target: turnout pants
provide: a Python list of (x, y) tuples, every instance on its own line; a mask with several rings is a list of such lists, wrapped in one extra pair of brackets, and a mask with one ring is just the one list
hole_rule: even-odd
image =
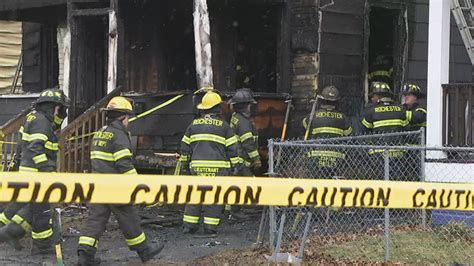
[[(192, 205), (188, 204), (185, 207), (183, 218), (183, 222), (184, 226), (194, 231), (199, 228), (201, 215), (202, 213), (202, 222), (204, 226), (205, 230), (217, 231), (217, 228), (220, 223), (221, 219), (225, 206), (221, 205)], [(198, 176), (229, 176), (229, 169), (221, 168), (213, 168), (210, 167), (206, 168), (191, 168), (191, 174)]]
[(201, 211), (203, 216), (202, 221), (205, 229), (213, 231), (217, 231), (217, 228), (220, 222), (221, 218), (224, 208), (224, 206), (220, 205), (186, 205), (185, 207), (183, 219), (184, 226), (196, 231), (199, 227), (201, 215)]
[[(25, 234), (31, 230), (31, 235), (33, 240), (33, 244), (41, 249), (48, 248), (52, 245), (52, 241), (53, 231), (51, 227), (51, 220), (52, 216), (50, 204), (48, 203), (41, 203), (19, 204), (14, 203), (8, 206), (4, 213), (6, 217), (11, 216), (11, 222), (3, 229), (13, 232), (13, 235), (18, 238), (22, 238)], [(21, 233), (16, 230), (17, 226), (18, 225), (24, 230)]]
[(27, 203), (15, 203), (15, 202), (7, 205), (6, 207), (0, 215), (0, 225), (6, 225), (12, 221), (12, 219), (17, 212), (27, 205)]
[(119, 224), (120, 229), (122, 232), (130, 249), (138, 252), (145, 245), (146, 237), (140, 226), (140, 219), (137, 209), (131, 205), (106, 205), (98, 204), (96, 205), (91, 205), (89, 209), (89, 213), (86, 225), (79, 239), (79, 244), (78, 251), (82, 251), (93, 256), (97, 250), (99, 239), (106, 229), (106, 225), (108, 222), (111, 213), (113, 213)]

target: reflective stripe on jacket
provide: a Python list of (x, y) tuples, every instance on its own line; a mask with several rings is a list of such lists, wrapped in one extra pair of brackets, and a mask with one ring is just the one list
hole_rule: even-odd
[(180, 151), (181, 171), (184, 174), (189, 174), (206, 176), (227, 175), (231, 175), (231, 168), (241, 166), (241, 159), (238, 154), (238, 139), (230, 125), (217, 115), (213, 114), (207, 114), (202, 117), (194, 120), (187, 129), (182, 139)]
[[(350, 122), (348, 118), (344, 113), (334, 110), (330, 108), (321, 108), (315, 112), (311, 127), (310, 135), (312, 139), (321, 138), (328, 138), (348, 136), (352, 133), (352, 128)], [(302, 122), (305, 130), (306, 130), (308, 126), (309, 121), (309, 117), (305, 117)]]
[(231, 118), (230, 125), (234, 130), (236, 135), (239, 140), (239, 153), (246, 167), (250, 167), (254, 161), (260, 161), (260, 156), (258, 150), (258, 134), (255, 126), (252, 121), (243, 115), (238, 113), (234, 112)]
[(21, 152), (20, 161), (20, 171), (37, 172), (52, 172), (56, 171), (58, 146), (57, 138), (53, 131), (53, 120), (52, 116), (39, 111), (32, 111), (27, 115), (25, 124), (20, 129), (21, 139), (20, 148)]
[(369, 107), (365, 110), (363, 119), (362, 120), (362, 124), (365, 128), (374, 132), (374, 133), (387, 132), (393, 132), (402, 131), (410, 123), (412, 115), (411, 111), (406, 111), (402, 106), (386, 101), (380, 101), (377, 104)]
[(133, 158), (132, 147), (129, 132), (123, 124), (119, 120), (115, 120), (97, 132), (93, 136), (90, 156), (92, 164), (92, 172), (97, 173), (109, 173), (132, 174), (137, 174), (136, 170), (133, 164)]

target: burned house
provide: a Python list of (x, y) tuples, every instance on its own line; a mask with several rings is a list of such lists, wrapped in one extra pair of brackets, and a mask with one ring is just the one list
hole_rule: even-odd
[[(367, 99), (369, 74), (376, 59), (383, 55), (389, 59), (393, 73), (392, 83), (395, 93), (399, 93), (402, 85), (408, 81), (416, 82), (426, 91), (428, 74), (428, 41), (430, 1), (426, 0), (210, 0), (169, 0), (165, 1), (135, 0), (3, 0), (0, 4), (0, 20), (23, 21), (23, 92), (36, 93), (47, 87), (60, 85), (72, 100), (69, 122), (62, 135), (63, 154), (62, 169), (69, 171), (88, 171), (88, 136), (102, 125), (104, 117), (100, 113), (100, 109), (110, 97), (121, 93), (133, 98), (139, 114), (178, 96), (183, 96), (160, 110), (142, 118), (131, 126), (137, 150), (137, 160), (143, 171), (164, 165), (171, 167), (178, 144), (187, 125), (196, 114), (193, 104), (196, 100), (195, 91), (204, 85), (212, 85), (229, 97), (238, 87), (251, 87), (259, 100), (255, 121), (260, 132), (261, 152), (265, 156), (266, 138), (279, 137), (283, 122), (287, 95), (291, 95), (294, 107), (291, 116), (289, 136), (295, 137), (301, 134), (300, 120), (309, 110), (316, 92), (324, 86), (335, 85), (342, 91), (343, 99), (341, 107), (353, 120), (355, 126)], [(449, 83), (472, 83), (472, 65), (455, 21), (451, 19)], [(4, 135), (12, 134), (16, 119), (3, 126)], [(13, 100), (6, 101), (0, 96), (3, 105), (19, 105)], [(199, 25), (203, 17), (208, 19), (208, 33), (205, 25)], [(201, 52), (209, 55), (207, 64), (201, 60)], [(206, 3), (206, 10), (197, 10), (198, 4)], [(212, 48), (207, 51), (203, 42)]]

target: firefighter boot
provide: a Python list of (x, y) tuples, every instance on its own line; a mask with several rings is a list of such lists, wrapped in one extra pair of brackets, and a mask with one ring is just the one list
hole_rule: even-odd
[(142, 244), (138, 247), (136, 248), (136, 252), (137, 252), (142, 262), (144, 263), (150, 260), (155, 256), (161, 252), (164, 247), (165, 246), (161, 243), (153, 244), (155, 243), (149, 243), (147, 240), (146, 242)]
[(197, 239), (204, 238), (216, 238), (217, 236), (217, 230), (213, 228), (208, 228), (210, 227), (205, 226), (202, 233), (200, 233), (194, 236), (194, 238), (199, 238)]
[(189, 225), (185, 223), (183, 227), (183, 234), (193, 234), (197, 232), (199, 228), (199, 227), (193, 225)]
[(78, 261), (76, 265), (79, 266), (95, 266), (100, 265), (101, 261), (99, 258), (95, 258), (94, 254), (90, 254), (82, 250), (81, 250), (79, 251), (78, 252)]
[(16, 250), (20, 250), (23, 248), (20, 243), (19, 241), (26, 233), (24, 229), (19, 225), (15, 223), (9, 223), (9, 224), (1, 228), (0, 229), (0, 243), (6, 242)]
[(35, 255), (54, 255), (55, 253), (55, 251), (51, 238), (45, 238), (47, 239), (37, 240), (33, 240), (33, 243), (32, 243), (30, 255), (34, 256)]
[(243, 221), (248, 220), (248, 216), (243, 212), (241, 207), (235, 205), (231, 207), (230, 212), (229, 218), (230, 220)]

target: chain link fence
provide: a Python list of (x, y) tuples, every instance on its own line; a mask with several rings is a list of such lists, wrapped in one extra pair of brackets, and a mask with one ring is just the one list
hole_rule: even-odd
[[(268, 222), (270, 234), (269, 243), (273, 254), (269, 259), (279, 261), (299, 261), (305, 257), (331, 257), (333, 262), (352, 263), (376, 263), (389, 261), (407, 263), (474, 263), (474, 214), (470, 212), (445, 211), (410, 209), (330, 208), (292, 207), (270, 207), (268, 211)], [(424, 131), (359, 136), (305, 141), (296, 140), (281, 142), (269, 140), (269, 168), (271, 176), (286, 178), (368, 180), (459, 182), (474, 182), (474, 148), (428, 148), (424, 146)]]

